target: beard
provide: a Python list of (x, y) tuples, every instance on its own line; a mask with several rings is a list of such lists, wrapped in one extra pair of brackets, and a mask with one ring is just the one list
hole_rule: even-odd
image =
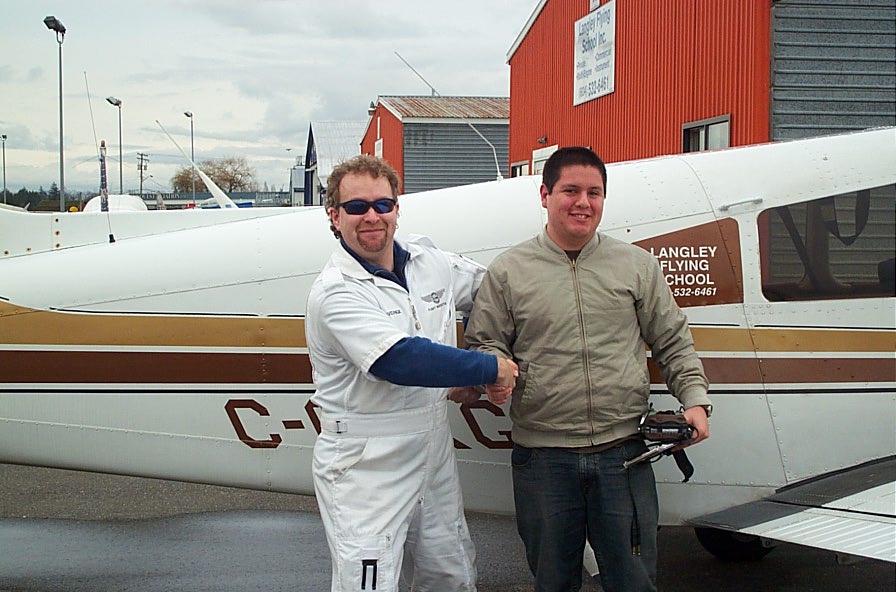
[(378, 232), (356, 232), (356, 238), (359, 245), (363, 250), (369, 253), (379, 253), (386, 249), (389, 241), (389, 233), (386, 227), (378, 229)]

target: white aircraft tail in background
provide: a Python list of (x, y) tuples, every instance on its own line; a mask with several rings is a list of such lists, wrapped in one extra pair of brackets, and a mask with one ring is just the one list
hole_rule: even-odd
[[(697, 473), (685, 485), (669, 459), (656, 464), (662, 524), (695, 524), (706, 548), (723, 557), (756, 557), (766, 552), (765, 541), (782, 540), (896, 562), (896, 359), (896, 299), (894, 293), (896, 182), (896, 128), (885, 128), (834, 136), (611, 164), (602, 232), (639, 245), (655, 254), (680, 305), (685, 309), (710, 382), (715, 407), (710, 440), (688, 450)], [(322, 208), (233, 210), (111, 213), (100, 223), (91, 216), (0, 211), (0, 462), (83, 470), (311, 494), (311, 452), (319, 426), (304, 332), (306, 292), (336, 244)], [(488, 264), (498, 253), (540, 232), (545, 220), (537, 177), (524, 177), (402, 196), (402, 229), (431, 236), (437, 245)], [(510, 422), (505, 409), (483, 400), (453, 409), (451, 418), (467, 509), (510, 514), (513, 510), (509, 464)], [(655, 368), (651, 368), (654, 407), (677, 408)], [(117, 242), (106, 241), (111, 223)]]

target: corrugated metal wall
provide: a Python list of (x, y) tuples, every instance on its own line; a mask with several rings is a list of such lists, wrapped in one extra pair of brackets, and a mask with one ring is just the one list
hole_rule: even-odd
[(777, 140), (808, 137), (878, 126), (896, 126), (896, 0), (781, 0), (773, 4), (772, 139)]
[[(407, 121), (403, 124), (404, 144), (403, 182), (405, 193), (409, 193), (495, 180), (498, 175), (493, 151), (466, 123), (431, 123)], [(495, 149), (502, 176), (507, 176), (508, 150), (508, 124), (474, 123), (477, 130), (491, 142)]]
[(550, 0), (511, 59), (511, 163), (530, 159), (532, 150), (542, 147), (536, 140), (547, 134), (546, 145), (590, 144), (608, 162), (682, 152), (682, 124), (724, 115), (731, 115), (731, 145), (742, 145), (769, 140), (769, 94), (770, 0), (677, 0), (668, 3), (651, 0), (616, 0), (616, 55), (615, 92), (573, 108), (574, 22), (589, 13), (589, 0)]

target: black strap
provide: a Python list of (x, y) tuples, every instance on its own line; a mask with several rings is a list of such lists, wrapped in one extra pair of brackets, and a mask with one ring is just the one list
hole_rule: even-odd
[(856, 195), (854, 234), (850, 236), (842, 236), (839, 229), (839, 225), (837, 217), (837, 211), (833, 196), (820, 201), (820, 205), (824, 224), (830, 234), (836, 237), (846, 246), (851, 246), (863, 231), (868, 221), (870, 206), (870, 190), (858, 191)]
[(688, 458), (684, 449), (680, 449), (671, 453), (678, 467), (684, 476), (683, 483), (687, 483), (694, 473), (694, 468)]
[(801, 261), (803, 265), (807, 276), (814, 290), (819, 290), (819, 283), (815, 274), (812, 268), (806, 247), (800, 235), (788, 206), (780, 206), (774, 209), (783, 221)]

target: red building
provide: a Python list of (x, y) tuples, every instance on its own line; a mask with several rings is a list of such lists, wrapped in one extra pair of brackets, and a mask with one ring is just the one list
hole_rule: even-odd
[(499, 176), (507, 176), (509, 98), (503, 97), (384, 96), (380, 96), (367, 112), (370, 117), (361, 141), (361, 152), (382, 157), (396, 169), (402, 180), (402, 193), (410, 193), (495, 180)]
[(537, 173), (554, 146), (588, 145), (609, 162), (859, 129), (896, 123), (896, 46), (893, 23), (896, 4), (891, 0), (850, 0), (834, 3), (818, 0), (673, 0), (541, 0), (507, 56), (511, 68), (510, 159), (513, 174)]

